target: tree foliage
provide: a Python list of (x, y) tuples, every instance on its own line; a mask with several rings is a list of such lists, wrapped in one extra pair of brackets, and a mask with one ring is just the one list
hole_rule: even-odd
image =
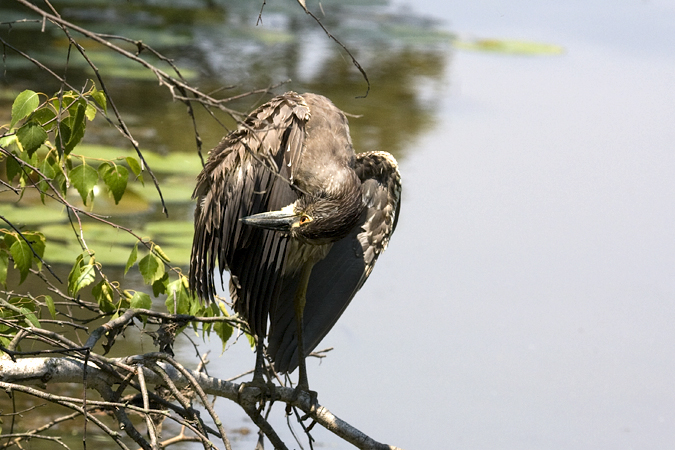
[[(50, 95), (27, 90), (20, 93), (13, 102), (11, 120), (0, 140), (0, 150), (7, 174), (5, 182), (21, 198), (27, 189), (38, 190), (42, 203), (59, 202), (79, 224), (82, 216), (101, 221), (114, 228), (116, 224), (73, 204), (70, 188), (74, 188), (85, 206), (94, 201), (96, 186), (103, 185), (117, 204), (122, 199), (129, 181), (130, 170), (136, 178), (142, 175), (141, 164), (137, 158), (129, 157), (107, 160), (92, 158), (75, 152), (85, 133), (87, 124), (95, 119), (98, 114), (106, 114), (107, 96), (91, 83), (80, 91), (65, 91)], [(75, 260), (67, 280), (67, 294), (75, 298), (83, 288), (98, 282), (91, 293), (102, 313), (116, 315), (129, 308), (151, 309), (152, 299), (147, 293), (124, 289), (122, 280), (109, 280), (106, 276), (102, 264), (97, 261), (95, 251), (86, 245), (86, 234), (81, 227), (75, 227), (72, 238), (80, 241), (82, 253), (74, 256)], [(179, 267), (170, 267), (170, 260), (157, 243), (139, 237), (137, 243), (130, 252), (127, 271), (133, 266), (138, 256), (138, 244), (143, 245), (145, 254), (138, 262), (137, 269), (155, 296), (167, 295), (167, 305), (173, 305), (174, 300), (178, 299), (178, 313), (209, 317), (220, 316), (220, 310), (204, 306), (184, 287), (187, 282)], [(5, 286), (10, 259), (20, 275), (19, 286), (25, 281), (31, 270), (40, 271), (47, 241), (40, 231), (19, 230), (5, 219), (10, 228), (0, 229), (2, 235), (0, 279)], [(0, 339), (5, 346), (19, 330), (9, 328)], [(38, 312), (43, 304), (40, 298), (28, 298), (34, 302), (34, 310)]]

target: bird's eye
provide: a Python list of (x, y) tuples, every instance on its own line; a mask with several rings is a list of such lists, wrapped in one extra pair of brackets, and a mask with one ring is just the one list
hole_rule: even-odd
[(300, 225), (304, 225), (309, 223), (313, 220), (312, 219), (310, 216), (306, 215), (302, 215), (300, 218), (300, 222), (299, 220)]

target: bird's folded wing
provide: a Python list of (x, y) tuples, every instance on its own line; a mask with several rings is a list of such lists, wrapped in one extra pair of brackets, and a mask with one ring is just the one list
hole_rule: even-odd
[(250, 324), (254, 334), (265, 335), (268, 307), (280, 290), (280, 282), (287, 238), (279, 233), (245, 226), (239, 219), (253, 214), (280, 209), (296, 200), (298, 195), (291, 186), (293, 162), (300, 158), (303, 148), (304, 126), (309, 117), (309, 110), (300, 96), (294, 93), (287, 93), (262, 106), (248, 117), (238, 130), (227, 136), (211, 153), (203, 171), (199, 175), (193, 197), (198, 200), (195, 215), (195, 230), (190, 267), (190, 286), (205, 301), (212, 301), (215, 295), (214, 274), (217, 264), (222, 278), (223, 271), (228, 269), (232, 275), (230, 289), (237, 311), (247, 319), (256, 318)]
[[(359, 223), (348, 236), (334, 244), (326, 257), (314, 265), (307, 290), (304, 314), (304, 326), (305, 356), (314, 349), (335, 324), (354, 296), (369, 276), (380, 253), (385, 249), (397, 223), (401, 188), (400, 177), (395, 160), (386, 152), (370, 152), (357, 155), (355, 170), (361, 179), (363, 198), (365, 207)], [(268, 346), (269, 353), (275, 363), (275, 369), (280, 372), (292, 372), (298, 364), (295, 315), (293, 301), (298, 282), (298, 276), (285, 280), (275, 308), (270, 311), (271, 325)]]

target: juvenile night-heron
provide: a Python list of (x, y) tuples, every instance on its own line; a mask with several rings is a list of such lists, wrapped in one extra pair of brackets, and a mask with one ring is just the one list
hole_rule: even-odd
[(304, 360), (333, 326), (370, 274), (379, 255), (385, 249), (396, 226), (400, 203), (401, 181), (396, 161), (389, 153), (378, 151), (354, 154), (346, 116), (326, 98), (317, 94), (287, 92), (263, 105), (247, 117), (241, 126), (222, 140), (210, 153), (193, 195), (197, 202), (189, 281), (191, 289), (208, 303), (215, 297), (214, 273), (217, 265), (222, 279), (224, 269), (230, 272), (229, 288), (235, 311), (246, 320), (257, 341), (257, 357), (254, 381), (262, 381), (264, 338), (268, 338), (268, 353), (277, 372), (288, 373), (300, 366), (299, 389), (309, 390)]

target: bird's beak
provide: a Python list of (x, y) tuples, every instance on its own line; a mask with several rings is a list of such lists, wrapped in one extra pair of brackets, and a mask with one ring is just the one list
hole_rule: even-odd
[(278, 211), (274, 211), (261, 213), (241, 218), (240, 219), (243, 223), (250, 226), (272, 230), (290, 232), (292, 225), (297, 220), (297, 216), (290, 211), (282, 210)]

